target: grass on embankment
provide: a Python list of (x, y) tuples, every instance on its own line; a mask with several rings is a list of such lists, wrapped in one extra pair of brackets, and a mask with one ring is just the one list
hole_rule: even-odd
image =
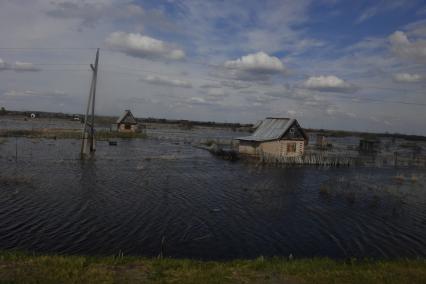
[[(15, 129), (13, 130), (0, 130), (0, 137), (17, 137), (36, 138), (59, 139), (81, 139), (82, 135), (82, 130), (78, 129), (46, 129), (24, 130)], [(96, 139), (100, 140), (104, 139), (117, 138), (145, 138), (147, 134), (143, 133), (133, 133), (131, 132), (127, 133), (115, 131), (100, 130), (96, 132)]]
[(304, 259), (289, 261), (281, 258), (246, 260), (238, 260), (226, 262), (167, 259), (155, 259), (131, 257), (95, 257), (77, 256), (33, 255), (11, 252), (1, 252), (0, 257), (0, 283), (165, 283), (412, 283), (423, 283), (426, 278), (426, 259), (373, 261), (369, 260), (337, 261), (324, 258)]

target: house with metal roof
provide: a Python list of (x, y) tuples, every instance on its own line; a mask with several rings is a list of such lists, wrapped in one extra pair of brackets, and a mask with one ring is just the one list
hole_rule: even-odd
[(135, 118), (131, 112), (130, 110), (125, 110), (125, 111), (121, 117), (119, 117), (116, 123), (117, 127), (117, 130), (120, 132), (138, 132), (138, 124)]
[(254, 155), (267, 154), (279, 157), (295, 157), (303, 155), (305, 146), (308, 142), (308, 137), (304, 130), (300, 126), (296, 119), (286, 118), (277, 118), (269, 117), (264, 119), (254, 133), (250, 136), (237, 138), (239, 142), (239, 152), (242, 154)]

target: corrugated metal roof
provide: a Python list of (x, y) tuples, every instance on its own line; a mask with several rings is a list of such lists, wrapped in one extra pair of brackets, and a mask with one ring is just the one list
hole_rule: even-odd
[(130, 110), (126, 110), (121, 117), (117, 120), (116, 124), (122, 123), (137, 124), (137, 123), (135, 119)]
[(237, 138), (238, 140), (255, 141), (264, 141), (275, 140), (281, 138), (286, 132), (289, 128), (296, 120), (288, 118), (265, 118), (257, 129), (251, 136), (245, 137)]

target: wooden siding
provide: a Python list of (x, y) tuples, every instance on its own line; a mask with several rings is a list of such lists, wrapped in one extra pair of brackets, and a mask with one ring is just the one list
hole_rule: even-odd
[(256, 150), (257, 146), (258, 143), (254, 142), (246, 141), (240, 141), (239, 144), (239, 153), (250, 155), (255, 155), (257, 154)]
[(131, 128), (127, 128), (126, 130), (126, 124), (121, 123), (123, 124), (118, 124), (118, 131), (121, 132), (137, 132), (138, 130), (138, 125), (132, 124), (127, 126)]
[[(278, 140), (276, 141), (264, 142), (260, 144), (259, 149), (259, 151), (269, 154), (281, 157), (295, 157), (303, 155), (304, 149), (304, 141), (284, 140)], [(295, 152), (291, 152), (287, 151), (292, 147), (287, 146), (289, 145), (295, 145)]]
[[(239, 148), (239, 152), (243, 154), (254, 155), (259, 155), (263, 153), (280, 157), (297, 157), (303, 155), (304, 151), (304, 146), (305, 142), (300, 140), (277, 140), (273, 141), (261, 142), (240, 141)], [(293, 147), (288, 145), (295, 145), (295, 152), (289, 152)]]

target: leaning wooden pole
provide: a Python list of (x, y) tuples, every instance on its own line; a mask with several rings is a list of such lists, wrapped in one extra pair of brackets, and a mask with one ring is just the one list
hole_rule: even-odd
[(81, 153), (82, 157), (86, 154), (88, 153), (87, 147), (88, 143), (89, 135), (88, 131), (87, 131), (89, 123), (88, 122), (89, 116), (89, 112), (92, 99), (93, 81), (93, 75), (90, 89), (89, 98), (87, 104), (86, 113), (85, 113), (83, 130), (82, 134)]
[(94, 85), (93, 83), (92, 103), (91, 123), (91, 127), (90, 131), (91, 133), (90, 146), (90, 151), (92, 152), (96, 151), (95, 128), (94, 130), (95, 120), (95, 101), (96, 95), (97, 77), (98, 69), (99, 53), (99, 49), (97, 49), (97, 50), (94, 67), (91, 63), (91, 68), (93, 72), (93, 77)]
[[(98, 68), (99, 56), (99, 49), (97, 49), (95, 63), (90, 65), (92, 72), (93, 72), (92, 77), (89, 95), (85, 116), (83, 130), (82, 134), (81, 155), (82, 158), (96, 150), (95, 141), (95, 131), (94, 127), (95, 121), (94, 122), (95, 116), (95, 102), (96, 88)], [(89, 121), (89, 113), (91, 109), (91, 113), (90, 124)]]

